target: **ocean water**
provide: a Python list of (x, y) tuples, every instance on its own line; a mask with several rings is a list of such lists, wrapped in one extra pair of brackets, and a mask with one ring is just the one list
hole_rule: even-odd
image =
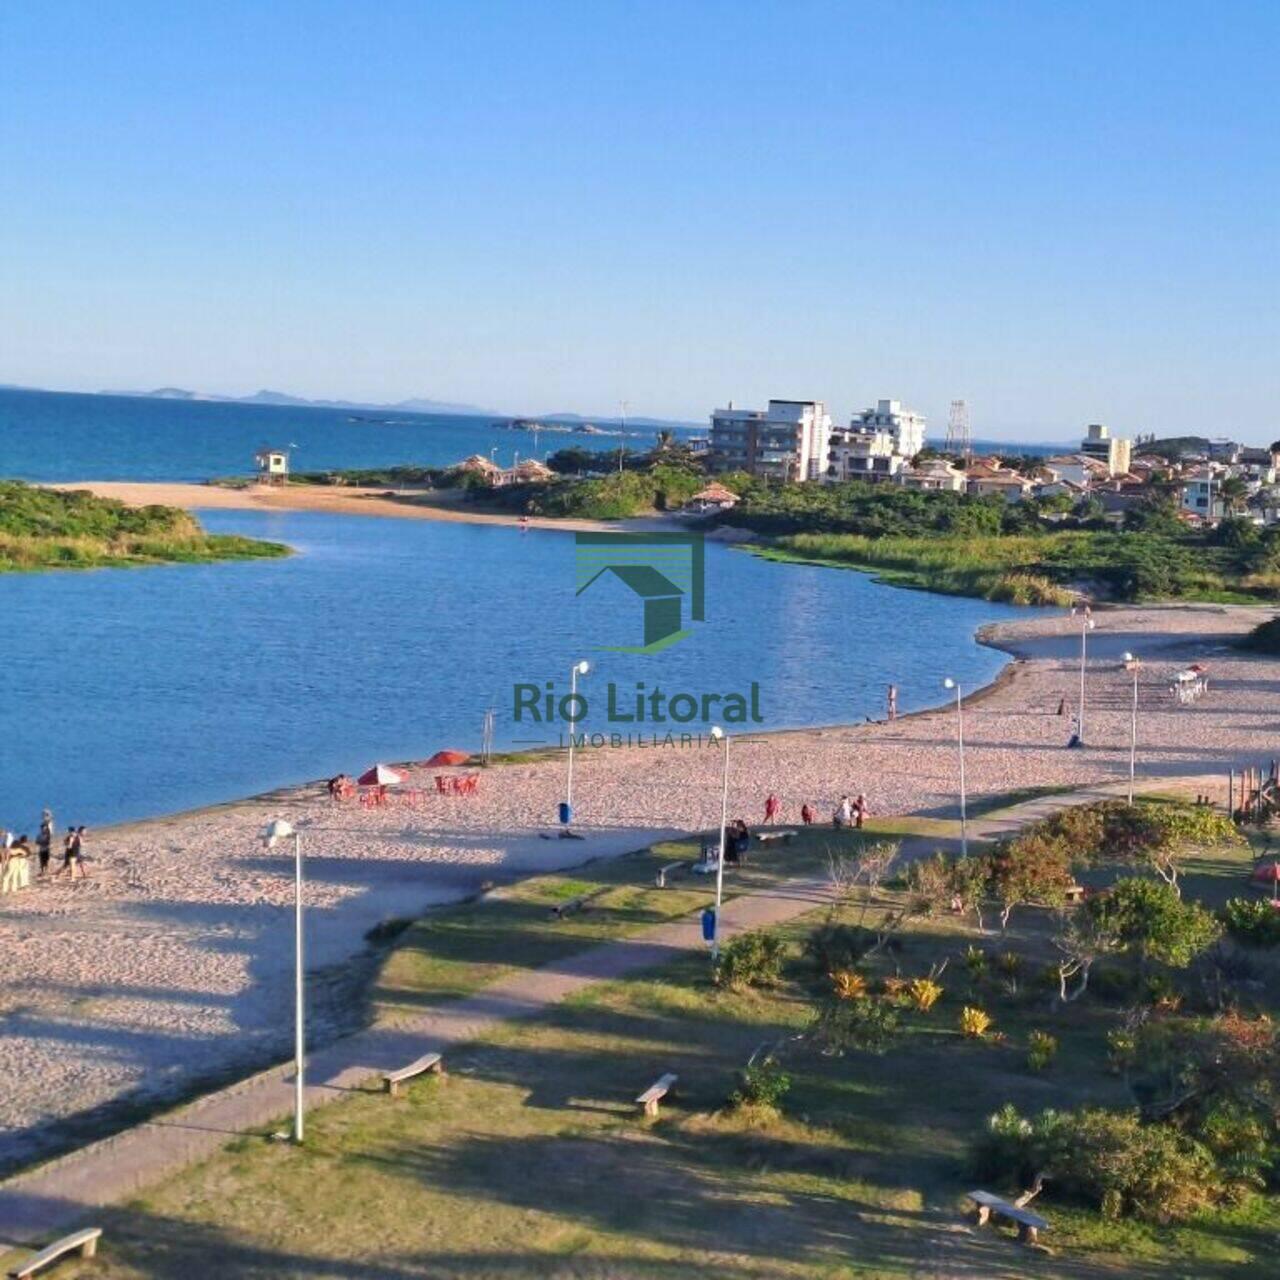
[(99, 824), (229, 799), (386, 760), (420, 759), (443, 747), (478, 748), (486, 708), (494, 708), (498, 746), (559, 741), (560, 728), (514, 721), (514, 684), (551, 682), (566, 694), (570, 663), (584, 657), (596, 666), (581, 684), (592, 702), (582, 729), (609, 730), (603, 712), (606, 687), (701, 693), (747, 692), (756, 683), (765, 729), (854, 721), (882, 713), (886, 683), (898, 683), (902, 711), (938, 703), (946, 674), (971, 687), (993, 678), (1006, 659), (974, 642), (975, 627), (1026, 613), (1008, 606), (887, 588), (858, 573), (770, 562), (712, 543), (706, 549), (707, 620), (660, 655), (624, 654), (601, 647), (636, 641), (641, 604), (622, 586), (603, 582), (576, 596), (573, 535), (557, 531), (316, 514), (215, 511), (200, 515), (211, 530), (286, 541), (299, 553), (282, 561), (0, 576), (0, 610), (9, 640), (0, 673), (0, 825), (34, 829), (42, 804), (53, 804), (60, 821)]
[[(0, 477), (46, 482), (85, 480), (192, 481), (253, 472), (253, 455), (261, 446), (293, 446), (293, 467), (300, 471), (409, 464), (444, 465), (497, 447), (496, 461), (509, 466), (515, 457), (542, 456), (569, 445), (606, 450), (618, 448), (619, 437), (556, 431), (533, 433), (498, 428), (496, 418), (282, 407), (6, 390), (0, 389)], [(629, 433), (626, 444), (643, 449), (654, 441), (653, 431)], [(350, 420), (354, 417), (391, 418), (391, 423)]]

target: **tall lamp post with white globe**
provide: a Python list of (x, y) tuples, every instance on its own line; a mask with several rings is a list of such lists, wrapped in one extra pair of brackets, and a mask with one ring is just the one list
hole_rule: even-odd
[(586, 676), (591, 669), (588, 660), (581, 660), (574, 663), (571, 669), (571, 683), (566, 797), (561, 809), (561, 837), (568, 837), (572, 835), (571, 827), (573, 818), (574, 741), (579, 717), (578, 708), (577, 680), (579, 675)]
[(1139, 680), (1142, 663), (1132, 652), (1125, 652), (1123, 657), (1127, 670), (1132, 673), (1131, 732), (1129, 772), (1128, 802), (1131, 806), (1134, 802), (1136, 759)]
[(943, 682), (945, 689), (954, 690), (957, 719), (957, 733), (959, 768), (959, 795), (961, 834), (961, 856), (967, 856), (967, 808), (964, 733), (962, 691), (959, 682), (948, 676)]
[(283, 840), (292, 839), (295, 863), (295, 1068), (293, 1141), (301, 1145), (304, 1137), (304, 1068), (305, 1046), (304, 1011), (304, 951), (302, 849), (300, 833), (286, 820), (276, 819), (269, 823), (263, 831), (261, 836), (264, 847), (270, 850)]
[(712, 955), (713, 965), (718, 962), (723, 879), (727, 840), (727, 809), (729, 778), (730, 739), (720, 726), (713, 726), (710, 731), (710, 738), (723, 744), (720, 830), (719, 835), (719, 855), (717, 864), (714, 915), (714, 931), (712, 939)]

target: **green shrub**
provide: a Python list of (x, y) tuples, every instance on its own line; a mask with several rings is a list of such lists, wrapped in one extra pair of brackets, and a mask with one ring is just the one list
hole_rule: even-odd
[(1037, 1030), (1030, 1033), (1028, 1044), (1027, 1063), (1030, 1070), (1037, 1072), (1047, 1069), (1055, 1059), (1058, 1049), (1058, 1040), (1052, 1034)]
[(791, 1078), (774, 1057), (769, 1056), (756, 1063), (748, 1064), (740, 1074), (738, 1087), (730, 1096), (730, 1104), (738, 1108), (753, 1107), (778, 1111), (785, 1096), (791, 1088)]
[(813, 930), (806, 939), (803, 948), (805, 957), (824, 975), (856, 968), (875, 940), (874, 932), (858, 925), (839, 923), (826, 923)]
[(1256, 947), (1269, 947), (1280, 945), (1280, 909), (1273, 905), (1269, 899), (1250, 899), (1237, 897), (1229, 900), (1219, 912), (1219, 918), (1232, 938), (1245, 945)]
[(899, 1030), (899, 1013), (888, 1000), (862, 999), (854, 1001), (829, 1000), (820, 1013), (815, 1033), (818, 1043), (828, 1053), (841, 1054), (851, 1049), (877, 1054), (886, 1052)]
[(719, 981), (732, 988), (774, 985), (778, 982), (787, 950), (785, 941), (781, 937), (762, 930), (740, 934), (729, 941), (721, 950), (717, 975)]
[(1086, 1107), (1074, 1112), (1045, 1111), (1030, 1120), (1022, 1117), (1010, 1104), (991, 1117), (986, 1130), (973, 1145), (971, 1153), (977, 1175), (1010, 1187), (1026, 1186), (1040, 1172), (1049, 1179), (1050, 1194), (1088, 1204), (1110, 1217), (1133, 1216), (1149, 1221), (1166, 1222), (1186, 1219), (1222, 1197), (1225, 1183), (1209, 1149), (1167, 1125), (1142, 1122), (1135, 1112), (1118, 1112)]
[(1266, 654), (1280, 654), (1280, 615), (1259, 624), (1237, 642), (1238, 647)]

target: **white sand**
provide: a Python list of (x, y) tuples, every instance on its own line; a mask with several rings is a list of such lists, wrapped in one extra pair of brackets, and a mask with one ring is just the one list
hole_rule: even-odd
[[(488, 771), (472, 799), (430, 795), (423, 809), (336, 807), (317, 788), (90, 834), (88, 881), (43, 883), (0, 900), (0, 941), (6, 961), (0, 984), (0, 1163), (37, 1156), (61, 1123), (106, 1104), (168, 1096), (214, 1074), (244, 1070), (288, 1054), (291, 1033), (292, 861), (288, 849), (266, 853), (256, 838), (268, 816), (285, 816), (305, 833), (310, 964), (328, 971), (316, 979), (311, 1026), (323, 1036), (351, 1024), (364, 934), (373, 924), (473, 893), (483, 882), (642, 847), (661, 832), (713, 827), (719, 816), (719, 751), (646, 749), (588, 751), (579, 755), (574, 794), (586, 843), (541, 839), (563, 788), (563, 765), (555, 760)], [(1117, 660), (1125, 648), (1143, 655), (1140, 769), (1149, 776), (1198, 775), (1267, 760), (1280, 743), (1280, 662), (1221, 650), (1225, 641), (1258, 621), (1259, 611), (1207, 607), (1099, 612), (1091, 643), (1087, 750), (1065, 751), (1070, 720), (1053, 714), (1062, 695), (1075, 710), (1079, 624), (1049, 616), (1000, 628), (999, 641), (1023, 656), (994, 690), (966, 710), (970, 794), (1052, 783), (1088, 783), (1125, 776), (1128, 765), (1130, 679)], [(758, 822), (766, 793), (776, 790), (791, 823), (806, 799), (827, 816), (842, 792), (866, 792), (873, 812), (952, 812), (956, 780), (953, 710), (880, 725), (777, 734), (735, 744), (730, 813)], [(1211, 665), (1211, 693), (1196, 706), (1178, 707), (1166, 689), (1171, 671), (1199, 657)]]

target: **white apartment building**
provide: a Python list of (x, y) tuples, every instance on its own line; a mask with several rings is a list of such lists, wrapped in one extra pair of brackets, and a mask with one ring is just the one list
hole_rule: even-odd
[(924, 448), (924, 416), (902, 407), (902, 401), (878, 401), (875, 408), (867, 408), (851, 417), (848, 427), (833, 430), (827, 441), (827, 484), (837, 484), (844, 480), (890, 480), (911, 464), (911, 459)]
[(1081, 454), (1105, 464), (1109, 476), (1127, 473), (1130, 465), (1132, 445), (1131, 440), (1111, 436), (1109, 428), (1101, 424), (1090, 424), (1080, 449)]
[(830, 433), (831, 422), (823, 401), (813, 400), (797, 401), (771, 399), (766, 411), (734, 409), (733, 404), (712, 413), (708, 460), (714, 471), (740, 470), (768, 478), (799, 482), (819, 479), (825, 443)]
[(836, 428), (829, 434), (825, 480), (832, 483), (856, 479), (887, 479), (896, 477), (925, 445), (925, 417), (904, 408), (898, 400), (879, 400), (877, 406), (852, 415), (849, 428)]

